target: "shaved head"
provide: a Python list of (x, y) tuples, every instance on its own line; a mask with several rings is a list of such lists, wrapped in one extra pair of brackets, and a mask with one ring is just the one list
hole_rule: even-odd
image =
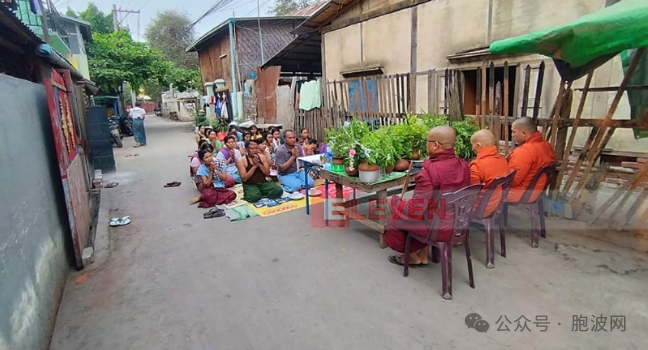
[(517, 144), (521, 145), (525, 143), (529, 138), (537, 132), (537, 127), (535, 122), (532, 118), (528, 117), (522, 117), (515, 120), (512, 125), (511, 129), (511, 133), (513, 138)]
[(484, 129), (478, 131), (471, 136), (471, 143), (480, 143), (483, 147), (490, 146), (494, 146), (496, 143), (495, 137), (491, 131)]
[(453, 149), (456, 141), (456, 134), (453, 128), (449, 126), (437, 126), (429, 131), (427, 138), (429, 144), (435, 142), (439, 144), (439, 148), (446, 150)]
[(517, 129), (525, 131), (529, 133), (534, 133), (537, 131), (537, 127), (535, 122), (532, 118), (528, 117), (522, 117), (517, 119), (513, 122), (512, 126), (517, 128)]

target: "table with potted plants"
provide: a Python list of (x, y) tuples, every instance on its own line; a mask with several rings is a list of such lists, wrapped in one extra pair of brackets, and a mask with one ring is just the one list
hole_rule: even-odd
[[(368, 123), (355, 119), (343, 128), (330, 128), (326, 130), (326, 142), (330, 147), (334, 157), (331, 170), (319, 169), (319, 176), (325, 180), (325, 199), (328, 206), (328, 184), (333, 183), (336, 189), (337, 206), (344, 208), (344, 217), (362, 224), (380, 233), (380, 247), (385, 248), (383, 240), (388, 212), (387, 198), (390, 190), (400, 193), (401, 188), (404, 193), (408, 186), (414, 185), (414, 177), (427, 153), (427, 134), (434, 126), (451, 125), (457, 132), (457, 143), (455, 149), (458, 155), (463, 158), (473, 158), (469, 137), (479, 128), (469, 120), (450, 123), (445, 116), (430, 115), (432, 116), (405, 116), (403, 123), (385, 126), (372, 130)], [(368, 203), (375, 206), (373, 218), (350, 209), (359, 203)], [(353, 188), (354, 192), (353, 199), (344, 200), (343, 187)], [(356, 191), (360, 191), (369, 195), (356, 200)], [(337, 225), (344, 225), (345, 221), (338, 221)]]

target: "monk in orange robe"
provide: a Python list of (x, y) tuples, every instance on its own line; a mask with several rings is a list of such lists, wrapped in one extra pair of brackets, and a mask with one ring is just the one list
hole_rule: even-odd
[[(481, 184), (485, 184), (484, 189), (482, 193), (486, 191), (494, 179), (508, 175), (510, 171), (508, 162), (498, 152), (495, 137), (491, 131), (487, 130), (481, 130), (472, 135), (471, 140), (473, 151), (477, 154), (477, 158), (470, 163), (470, 185)], [(489, 216), (497, 207), (501, 199), (502, 192), (501, 188), (496, 188), (487, 205), (484, 213), (484, 217)], [(475, 204), (475, 209), (479, 207), (484, 194)]]
[[(509, 159), (509, 169), (518, 169), (512, 185), (511, 189), (507, 198), (507, 202), (515, 203), (520, 201), (535, 176), (541, 167), (555, 163), (556, 157), (553, 147), (545, 140), (540, 132), (538, 132), (535, 122), (530, 117), (523, 117), (516, 120), (512, 125), (512, 136), (516, 143), (520, 146), (511, 153)], [(542, 178), (538, 183), (531, 196), (531, 201), (537, 199), (546, 183), (546, 178)]]

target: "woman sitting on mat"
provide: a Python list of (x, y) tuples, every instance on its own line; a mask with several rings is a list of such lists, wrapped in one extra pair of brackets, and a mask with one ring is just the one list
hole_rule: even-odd
[(250, 132), (246, 131), (243, 135), (243, 140), (238, 142), (237, 144), (240, 152), (242, 156), (246, 154), (245, 143), (251, 139), (251, 135)]
[(216, 131), (210, 129), (208, 136), (209, 136), (208, 141), (213, 147), (215, 151), (216, 152), (220, 151), (220, 150), (223, 146), (221, 142), (219, 140)]
[(200, 208), (209, 208), (217, 205), (228, 204), (236, 199), (236, 193), (226, 188), (226, 182), (229, 177), (224, 164), (215, 160), (210, 152), (206, 150), (199, 150), (199, 157), (203, 163), (199, 168), (196, 175), (196, 183), (201, 195), (189, 201), (192, 205), (198, 203)]
[(240, 152), (237, 147), (236, 137), (230, 134), (224, 138), (225, 146), (218, 153), (216, 157), (216, 161), (225, 164), (225, 167), (228, 174), (233, 180), (237, 184), (241, 183), (241, 177), (240, 177), (236, 163), (236, 161), (242, 157)]
[(191, 156), (190, 167), (190, 175), (193, 179), (194, 178), (198, 169), (202, 164), (202, 163), (199, 157), (199, 151), (205, 149), (203, 150), (208, 150), (209, 152), (213, 152), (213, 148), (208, 142), (204, 140), (200, 140), (199, 145), (199, 149)]
[(197, 132), (195, 137), (197, 145), (202, 140), (206, 140), (207, 138), (206, 134), (205, 136), (205, 131), (206, 127), (204, 125), (199, 127), (198, 132)]

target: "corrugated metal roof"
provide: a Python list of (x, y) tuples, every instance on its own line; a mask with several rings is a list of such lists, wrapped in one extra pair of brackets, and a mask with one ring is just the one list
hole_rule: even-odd
[(289, 16), (304, 16), (309, 17), (315, 13), (322, 7), (328, 3), (328, 1), (320, 1), (302, 9), (296, 10), (287, 14)]
[[(229, 33), (229, 25), (230, 21), (239, 22), (249, 22), (253, 21), (256, 22), (260, 19), (257, 17), (239, 17), (237, 18), (230, 18), (226, 20), (209, 31), (200, 37), (186, 49), (187, 52), (191, 52), (198, 51), (199, 47), (213, 37), (227, 30)], [(309, 16), (276, 16), (272, 17), (260, 17), (261, 22), (278, 22), (288, 20), (305, 20)]]

